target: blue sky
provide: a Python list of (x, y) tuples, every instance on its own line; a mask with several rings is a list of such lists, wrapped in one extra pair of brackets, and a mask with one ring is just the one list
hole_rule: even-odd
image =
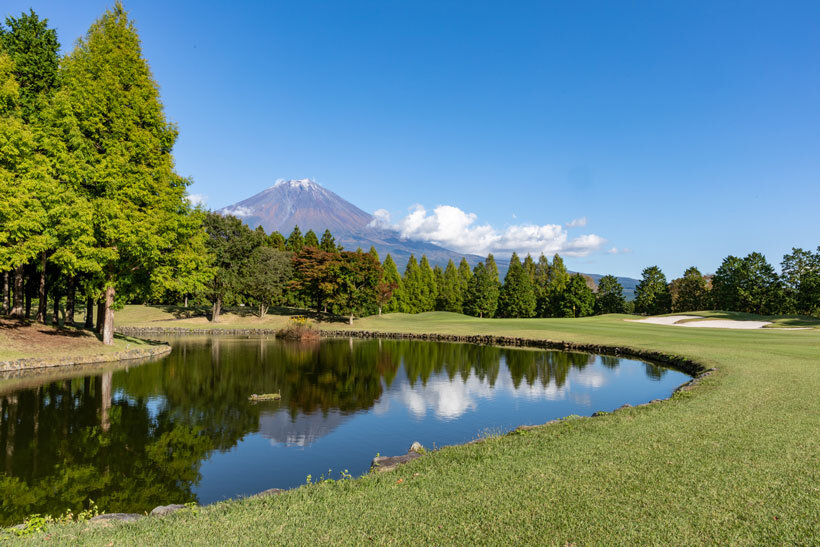
[[(179, 172), (194, 179), (191, 193), (206, 196), (208, 207), (217, 208), (239, 201), (283, 178), (312, 178), (369, 212), (386, 210), (392, 223), (419, 237), (436, 238), (467, 249), (484, 235), (538, 247), (582, 250), (566, 260), (571, 269), (636, 276), (645, 265), (659, 264), (671, 279), (691, 264), (712, 273), (725, 255), (762, 251), (775, 264), (793, 246), (820, 246), (820, 49), (819, 2), (536, 2), (532, 3), (428, 2), (243, 2), (131, 0), (124, 4), (135, 20), (169, 116), (182, 130), (175, 152)], [(113, 1), (3, 0), (1, 14), (16, 14), (31, 7), (57, 27), (65, 51)], [(567, 227), (573, 219), (586, 219), (585, 226)]]

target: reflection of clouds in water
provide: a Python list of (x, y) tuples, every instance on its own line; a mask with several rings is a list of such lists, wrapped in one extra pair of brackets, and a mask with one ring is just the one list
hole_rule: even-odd
[(573, 371), (572, 377), (573, 381), (577, 382), (583, 386), (595, 389), (602, 387), (606, 384), (607, 380), (606, 376), (593, 368), (589, 368), (578, 371)]
[(559, 388), (553, 381), (544, 387), (539, 381), (530, 386), (523, 382), (516, 388), (508, 370), (501, 372), (493, 385), (486, 378), (482, 380), (473, 373), (465, 381), (457, 377), (451, 380), (444, 376), (431, 378), (424, 386), (420, 382), (412, 386), (408, 382), (404, 382), (394, 390), (386, 394), (374, 407), (374, 412), (379, 414), (387, 412), (394, 401), (405, 407), (417, 418), (423, 418), (429, 410), (439, 419), (449, 420), (457, 418), (466, 412), (477, 408), (480, 400), (488, 400), (500, 395), (512, 398), (522, 398), (530, 400), (564, 400), (570, 387), (569, 381)]

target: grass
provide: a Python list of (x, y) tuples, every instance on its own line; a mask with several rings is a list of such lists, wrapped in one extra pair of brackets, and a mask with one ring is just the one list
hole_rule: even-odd
[[(666, 315), (683, 315), (700, 317), (709, 320), (763, 321), (768, 321), (772, 324), (762, 328), (820, 328), (820, 318), (798, 315), (778, 315), (774, 316), (766, 315), (759, 315), (740, 312), (712, 311), (697, 311), (693, 312), (674, 313)], [(677, 323), (683, 323), (693, 321), (697, 321), (697, 319), (685, 319)]]
[(44, 358), (73, 357), (109, 354), (148, 345), (148, 343), (137, 338), (117, 335), (112, 346), (105, 346), (95, 333), (74, 327), (57, 327), (30, 322), (22, 323), (15, 320), (0, 319), (0, 362), (22, 358)]
[(820, 544), (820, 331), (689, 329), (626, 322), (618, 315), (578, 319), (481, 320), (443, 312), (412, 316), (396, 314), (358, 320), (353, 328), (400, 332), (501, 335), (626, 346), (687, 356), (717, 370), (692, 390), (677, 393), (672, 399), (658, 404), (622, 410), (601, 417), (571, 419), (523, 432), (488, 438), (481, 443), (443, 448), (392, 472), (367, 476), (361, 479), (309, 485), (281, 495), (221, 503), (168, 517), (106, 527), (84, 523), (54, 526), (34, 538), (52, 543), (131, 544), (273, 543), (278, 544), (557, 544)]

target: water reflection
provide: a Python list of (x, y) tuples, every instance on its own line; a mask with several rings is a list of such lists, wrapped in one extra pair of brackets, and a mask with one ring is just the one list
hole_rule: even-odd
[[(412, 440), (439, 445), (467, 441), (486, 427), (508, 428), (523, 423), (540, 423), (562, 415), (609, 410), (625, 402), (634, 404), (665, 395), (686, 379), (682, 374), (645, 363), (585, 354), (427, 342), (332, 340), (308, 344), (217, 337), (174, 340), (174, 353), (160, 360), (135, 367), (73, 372), (71, 377), (0, 381), (0, 522), (12, 524), (33, 513), (58, 513), (85, 508), (90, 498), (107, 511), (142, 512), (160, 504), (209, 501), (275, 486), (286, 487), (303, 482), (305, 472), (325, 471), (328, 467), (363, 472), (375, 452), (398, 453)], [(257, 404), (247, 401), (251, 393), (281, 393), (281, 401)]]

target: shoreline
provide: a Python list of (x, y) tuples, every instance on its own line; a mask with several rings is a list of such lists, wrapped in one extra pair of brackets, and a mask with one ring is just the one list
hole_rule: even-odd
[(169, 354), (173, 349), (168, 343), (163, 343), (146, 347), (142, 347), (106, 354), (95, 354), (84, 356), (70, 356), (54, 358), (42, 357), (26, 357), (4, 361), (0, 361), (0, 373), (4, 373), (72, 366), (108, 363), (154, 357)]

